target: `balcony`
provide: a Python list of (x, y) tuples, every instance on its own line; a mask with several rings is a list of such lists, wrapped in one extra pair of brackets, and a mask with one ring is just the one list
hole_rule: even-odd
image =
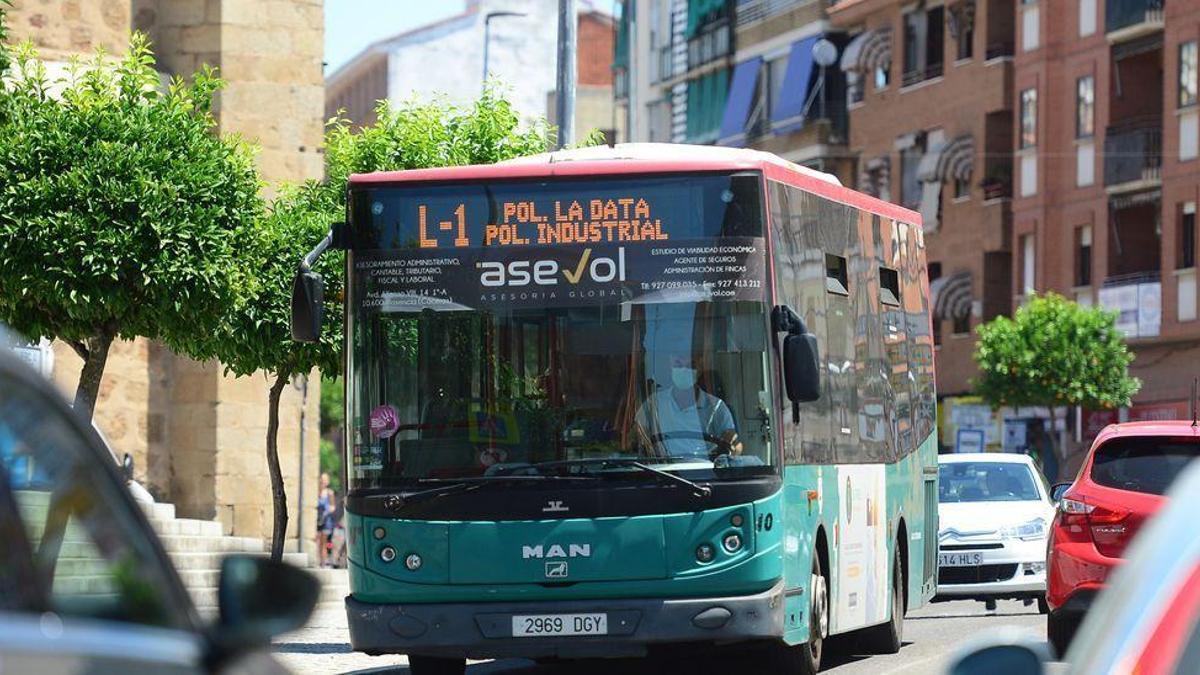
[(902, 87), (906, 87), (943, 76), (943, 63), (934, 63), (923, 69), (917, 69), (902, 73)]
[(1104, 179), (1106, 188), (1130, 183), (1130, 190), (1157, 184), (1161, 179), (1162, 151), (1162, 118), (1145, 118), (1107, 128), (1104, 146)]
[(1145, 34), (1163, 29), (1165, 0), (1106, 0), (1105, 13), (1106, 32), (1110, 43), (1138, 37)]
[(736, 6), (736, 26), (739, 30), (744, 27), (786, 12), (796, 7), (813, 3), (816, 0), (739, 0)]

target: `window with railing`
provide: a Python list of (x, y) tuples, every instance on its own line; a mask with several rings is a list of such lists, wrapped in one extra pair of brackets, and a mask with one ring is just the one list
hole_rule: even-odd
[(721, 58), (728, 56), (731, 52), (731, 25), (728, 19), (721, 19), (709, 23), (700, 28), (694, 36), (688, 40), (688, 68), (693, 69)]
[(1131, 120), (1106, 129), (1104, 147), (1104, 171), (1105, 185), (1112, 185), (1134, 181), (1153, 179), (1159, 177), (1162, 163), (1162, 120), (1159, 116)]
[(932, 8), (910, 11), (904, 15), (904, 41), (902, 86), (907, 86), (943, 75), (944, 43), (944, 7), (938, 6)]

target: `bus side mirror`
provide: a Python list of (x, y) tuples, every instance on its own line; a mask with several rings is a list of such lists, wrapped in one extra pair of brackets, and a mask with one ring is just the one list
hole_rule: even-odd
[(785, 337), (783, 346), (785, 385), (788, 398), (792, 403), (811, 402), (820, 399), (820, 383), (819, 354), (816, 336), (811, 333), (791, 333)]
[(323, 319), (324, 284), (321, 275), (310, 271), (299, 271), (294, 278), (291, 307), (291, 334), (294, 341), (308, 343), (314, 343), (319, 341)]

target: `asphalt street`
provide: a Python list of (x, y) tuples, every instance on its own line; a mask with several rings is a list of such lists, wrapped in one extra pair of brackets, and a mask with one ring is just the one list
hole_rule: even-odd
[[(1037, 613), (1035, 606), (1027, 607), (1018, 602), (1000, 602), (996, 611), (988, 612), (982, 603), (962, 601), (931, 605), (910, 614), (905, 621), (905, 645), (898, 654), (888, 656), (843, 654), (830, 655), (823, 672), (833, 675), (918, 675), (944, 673), (955, 655), (975, 640), (992, 639), (1006, 634), (1021, 635), (1045, 643), (1045, 618)], [(306, 675), (337, 673), (408, 673), (404, 658), (399, 656), (372, 657), (351, 651), (347, 639), (344, 613), (329, 611), (315, 616), (309, 627), (280, 639), (275, 646), (276, 657), (295, 673)], [(584, 673), (631, 675), (635, 673), (739, 673), (753, 673), (752, 662), (746, 654), (732, 654), (723, 658), (714, 658), (710, 655), (680, 656), (653, 662), (606, 661), (579, 663), (538, 665), (528, 661), (514, 660), (474, 663), (468, 669), (468, 674), (503, 673), (513, 675), (544, 675)], [(1049, 668), (1049, 673), (1064, 673), (1065, 668), (1058, 666)]]

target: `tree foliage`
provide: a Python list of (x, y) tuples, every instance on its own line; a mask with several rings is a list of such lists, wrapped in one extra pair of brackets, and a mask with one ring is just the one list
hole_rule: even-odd
[(51, 82), (31, 46), (18, 46), (13, 53), (11, 80), (0, 102), (0, 319), (30, 338), (56, 338), (69, 342), (86, 362), (75, 402), (90, 415), (111, 340), (142, 336), (162, 341), (177, 351), (192, 354), (203, 350), (206, 334), (214, 330), (236, 302), (244, 281), (239, 274), (246, 227), (261, 211), (260, 186), (251, 148), (239, 139), (219, 136), (211, 110), (213, 96), (223, 84), (212, 68), (201, 68), (190, 81), (175, 79), (163, 88), (146, 37), (134, 34), (127, 55), (115, 62), (99, 54), (87, 62), (73, 61), (65, 78)]
[(994, 407), (1009, 406), (1080, 406), (1092, 409), (1108, 409), (1129, 405), (1142, 383), (1128, 374), (1128, 367), (1134, 358), (1115, 324), (1115, 314), (1099, 308), (1086, 308), (1055, 294), (1051, 293), (1033, 298), (1011, 318), (999, 317), (979, 328), (975, 357), (981, 374), (974, 383), (976, 392)]

